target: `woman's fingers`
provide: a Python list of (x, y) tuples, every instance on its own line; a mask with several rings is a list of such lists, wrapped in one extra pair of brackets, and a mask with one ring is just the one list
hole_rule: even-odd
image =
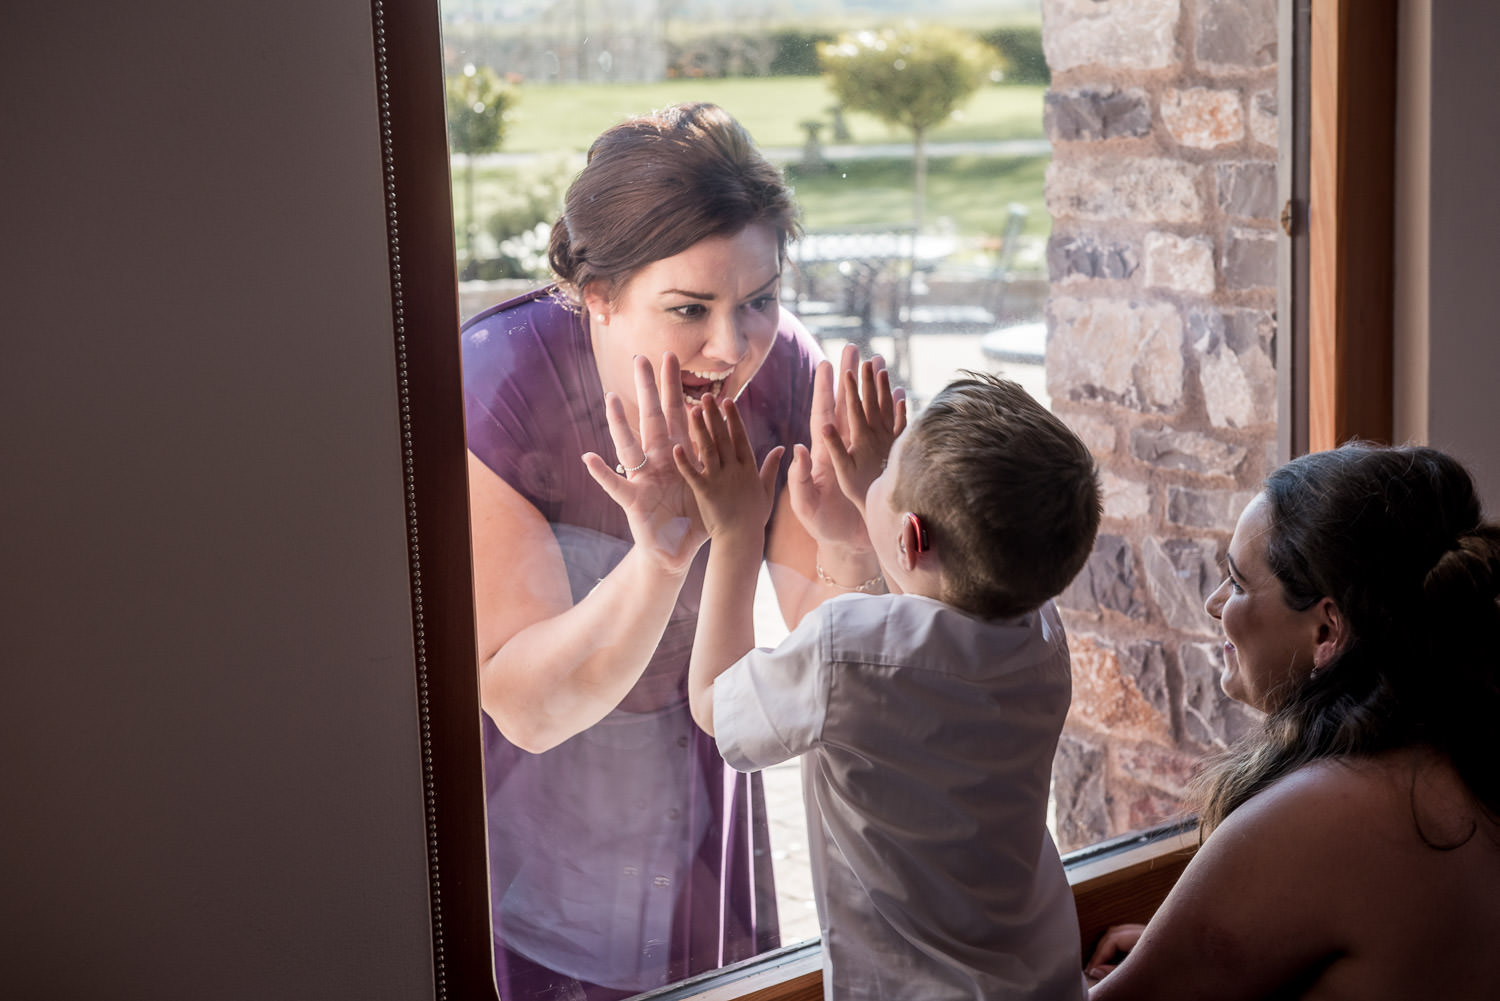
[(646, 457), (646, 453), (629, 422), (622, 399), (616, 393), (607, 393), (605, 397), (605, 406), (607, 422), (610, 433), (620, 465), (614, 472), (623, 475), (625, 469), (638, 466)]
[(834, 406), (834, 423), (844, 441), (848, 441), (850, 430), (848, 419), (848, 380), (850, 375), (858, 371), (860, 363), (858, 346), (852, 343), (846, 343), (841, 354)]
[(772, 448), (762, 463), (759, 472), (759, 476), (763, 492), (768, 500), (774, 501), (775, 491), (775, 485), (781, 459), (786, 447), (779, 445)]
[(624, 508), (628, 505), (628, 493), (630, 489), (627, 478), (621, 475), (597, 454), (589, 451), (582, 458), (590, 475), (604, 490), (614, 503)]
[(1101, 978), (1116, 967), (1124, 955), (1128, 954), (1136, 945), (1140, 938), (1145, 926), (1140, 924), (1123, 924), (1110, 927), (1101, 938), (1097, 946), (1084, 968), (1090, 977)]
[(636, 355), (634, 359), (634, 371), (641, 447), (647, 452), (655, 445), (669, 438), (668, 421), (663, 409), (654, 371), (649, 360), (644, 355)]
[(670, 440), (677, 442), (686, 441), (689, 432), (688, 416), (689, 412), (683, 392), (680, 371), (680, 363), (673, 352), (663, 352), (659, 377), (659, 402), (665, 419), (665, 431)]

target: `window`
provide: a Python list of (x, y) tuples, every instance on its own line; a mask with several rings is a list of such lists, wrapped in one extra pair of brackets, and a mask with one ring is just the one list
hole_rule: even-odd
[[(1148, 531), (1105, 550), (1073, 600), (1089, 617), (1075, 636), (1108, 626), (1125, 639), (1088, 645), (1081, 659), (1084, 683), (1098, 682), (1094, 706), (1110, 706), (1123, 675), (1134, 703), (1153, 711), (1173, 736), (1211, 743), (1239, 727), (1210, 683), (1214, 662), (1208, 638), (1162, 643), (1148, 614), (1136, 614), (1138, 604), (1157, 608), (1169, 630), (1201, 631), (1192, 621), (1215, 561), (1214, 540), (1232, 528), (1234, 491), (1214, 482), (1220, 463), (1255, 454), (1276, 423), (1265, 419), (1263, 395), (1236, 413), (1199, 413), (1201, 428), (1174, 427), (1168, 411), (1180, 402), (1135, 363), (1143, 353), (1152, 360), (1186, 366), (1187, 406), (1207, 409), (1224, 380), (1245, 379), (1270, 349), (1276, 280), (1264, 278), (1265, 246), (1275, 246), (1276, 210), (1263, 212), (1265, 165), (1275, 163), (1276, 67), (1260, 50), (1236, 51), (1236, 40), (1265, 38), (1266, 25), (1223, 25), (1202, 16), (1191, 25), (1192, 57), (1200, 73), (1231, 80), (1224, 86), (1171, 86), (1158, 91), (1105, 93), (1092, 83), (1087, 61), (1067, 62), (1067, 46), (1086, 49), (1089, 40), (1063, 32), (1060, 77), (1053, 86), (1051, 139), (1073, 159), (1056, 158), (1065, 196), (1031, 206), (1017, 246), (994, 245), (989, 252), (1017, 251), (1002, 270), (983, 251), (917, 271), (903, 317), (936, 316), (943, 308), (993, 303), (942, 301), (931, 294), (961, 271), (1007, 277), (1007, 297), (1027, 262), (1054, 278), (1053, 336), (1069, 338), (1077, 353), (1046, 356), (1066, 371), (1037, 380), (1035, 392), (1099, 438), (1098, 450), (1117, 461), (1105, 469), (1122, 525), (1139, 517), (1197, 534), (1207, 545)], [(1158, 133), (1194, 153), (1185, 161), (1213, 168), (1182, 173), (1171, 162), (1157, 164), (1168, 178), (1187, 176), (1212, 220), (1207, 232), (1196, 232), (1192, 215), (1165, 219), (1130, 216), (1159, 191), (1123, 208), (1105, 203), (1086, 175), (1119, 147)], [(907, 341), (914, 393), (961, 365), (1017, 366), (1016, 374), (1037, 375), (1035, 344), (1014, 331), (1011, 344), (986, 350), (982, 335), (918, 334)], [(1158, 741), (1140, 739), (1141, 718), (1106, 718), (1097, 730), (1124, 736), (1126, 751), (1082, 741), (1067, 782), (1071, 806), (1107, 799), (1093, 777), (1113, 769), (1170, 772), (1191, 755), (1163, 762)], [(816, 163), (809, 150), (826, 149), (838, 123), (809, 116), (791, 142), (768, 139), (748, 112), (716, 94), (717, 79), (702, 79), (701, 93), (746, 121), (766, 148), (786, 147), (791, 163)], [(1076, 839), (1149, 825), (1176, 810), (1170, 796), (1137, 782), (1139, 797), (1113, 816), (1077, 821)], [(618, 79), (629, 76), (624, 41), (609, 49), (603, 41), (590, 53), (532, 52), (544, 67)], [(1176, 324), (1179, 340), (1194, 347), (1175, 361), (1149, 337), (1163, 322)], [(1094, 369), (1088, 349), (1120, 335), (1116, 370)], [(943, 336), (966, 337), (967, 359), (931, 365)], [(1238, 109), (1241, 131), (1226, 142), (1211, 127), (1228, 104)], [(1046, 237), (1051, 206), (1063, 205), (1064, 232), (1052, 225), (1052, 244), (1025, 248), (1025, 235)], [(582, 49), (612, 35), (596, 20), (570, 37)], [(1119, 240), (1100, 239), (1108, 219), (1125, 217)], [(681, 66), (701, 69), (711, 47), (704, 43)], [(465, 17), (483, 23), (483, 4), (461, 4)], [(450, 23), (448, 38), (453, 67), (468, 61), (452, 44), (456, 34)], [(1121, 591), (1118, 567), (1142, 571)], [(899, 343), (877, 333), (874, 347), (891, 352)], [(465, 225), (461, 238), (486, 239), (478, 225)], [(1249, 60), (1237, 71), (1215, 71), (1235, 58)], [(645, 108), (620, 104), (610, 120)], [(1198, 310), (1176, 308), (1196, 296), (1203, 300)], [(1014, 321), (1030, 318), (1010, 298)], [(1252, 86), (1226, 97), (1248, 74)], [(809, 171), (798, 192), (816, 185)], [(1161, 67), (1133, 66), (1147, 76)]]

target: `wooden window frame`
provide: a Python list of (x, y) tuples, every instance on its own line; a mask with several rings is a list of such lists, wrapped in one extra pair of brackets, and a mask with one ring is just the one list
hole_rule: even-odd
[[(478, 710), (462, 420), (458, 383), (456, 274), (443, 102), (440, 27), (437, 0), (372, 0), (394, 265), (400, 262), (392, 306), (398, 340), (403, 410), (412, 416), (403, 429), (413, 504), (424, 512), (421, 552), (412, 539), (414, 594), (427, 809), (436, 998), (495, 996), (490, 935), (483, 776), (477, 741)], [(1304, 137), (1306, 155), (1305, 204), (1292, 182), (1284, 224), (1291, 235), (1282, 282), (1305, 307), (1305, 328), (1282, 305), (1283, 425), (1306, 429), (1283, 440), (1283, 453), (1332, 447), (1354, 436), (1388, 442), (1392, 430), (1395, 64), (1396, 0), (1283, 0), (1283, 30), (1299, 8), (1311, 19), (1306, 63), (1299, 71), (1290, 57), (1286, 73), (1305, 72), (1306, 114), (1289, 105), (1282, 114)], [(1190, 858), (1196, 835), (1181, 832), (1121, 847), (1069, 866), (1085, 950), (1108, 924), (1148, 918)], [(820, 952), (811, 942), (657, 992), (657, 1001), (701, 1000), (812, 1001), (822, 996)], [(431, 720), (473, 719), (475, 730), (429, 725)]]
[(1309, 24), (1307, 262), (1307, 448), (1314, 451), (1332, 448), (1354, 437), (1389, 443), (1393, 432), (1396, 63), (1397, 0), (1311, 0)]

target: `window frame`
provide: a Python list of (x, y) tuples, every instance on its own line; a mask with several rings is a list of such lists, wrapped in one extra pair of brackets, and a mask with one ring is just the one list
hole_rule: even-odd
[[(496, 996), (491, 951), (488, 870), (468, 525), (467, 486), (458, 341), (457, 273), (447, 152), (439, 0), (371, 0), (382, 124), (396, 341), (410, 532), (408, 537), (422, 743), (436, 998)], [(1283, 412), (1290, 430), (1282, 439), (1283, 456), (1330, 447), (1354, 435), (1388, 441), (1392, 424), (1395, 46), (1396, 0), (1282, 0), (1283, 52), (1299, 51), (1286, 42), (1300, 12), (1310, 27), (1304, 59), (1285, 59), (1283, 94), (1305, 84), (1308, 99), (1282, 116), (1307, 137), (1288, 144), (1294, 164), (1307, 163), (1304, 179), (1284, 169), (1283, 192), (1291, 212), (1282, 276), (1287, 331), (1278, 344)], [(1070, 875), (1083, 929), (1151, 912), (1191, 856), (1190, 830), (1172, 826), (1107, 850), (1104, 845), (1071, 854)], [(815, 943), (805, 943), (648, 995), (661, 1001), (747, 999), (797, 1001), (822, 997), (820, 951)], [(1306, 297), (1305, 335), (1295, 317)]]

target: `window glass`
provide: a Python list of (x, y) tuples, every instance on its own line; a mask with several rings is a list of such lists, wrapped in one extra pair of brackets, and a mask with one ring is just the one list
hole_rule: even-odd
[[(740, 120), (794, 184), (807, 235), (792, 248), (782, 298), (833, 356), (849, 339), (885, 355), (917, 410), (960, 370), (984, 370), (1014, 378), (1076, 428), (1101, 461), (1107, 519), (1091, 564), (1061, 601), (1075, 650), (1075, 712), (1059, 753), (1052, 827), (1062, 851), (1178, 817), (1191, 765), (1251, 722), (1217, 692), (1215, 629), (1200, 610), (1245, 490), (1270, 453), (1261, 440), (1274, 433), (1273, 282), (1258, 276), (1271, 214), (1261, 203), (1275, 170), (1274, 135), (1255, 116), (1276, 112), (1253, 87), (1238, 96), (1234, 157), (1204, 133), (1229, 114), (1216, 92), (1149, 82), (1149, 92), (1089, 85), (1075, 25), (1053, 19), (1048, 54), (1074, 72), (1055, 87), (1043, 51), (1041, 0), (989, 4), (892, 2), (869, 14), (823, 4), (815, 18), (777, 15), (771, 5), (443, 0), (461, 309), (465, 317), (546, 281), (546, 233), (592, 138), (622, 118), (685, 101), (716, 102)], [(908, 18), (944, 22), (980, 41), (992, 58), (983, 80), (944, 121), (921, 134), (839, 102), (819, 66), (818, 47)], [(782, 945), (817, 937), (798, 768), (794, 761), (762, 773)], [(1193, 54), (1207, 65), (1233, 64), (1237, 36), (1206, 22), (1192, 26)], [(772, 646), (787, 633), (764, 577), (757, 595), (757, 642)], [(1152, 135), (1185, 157), (1141, 157), (1141, 141)], [(1102, 56), (1150, 77), (1136, 50)], [(1163, 187), (1197, 207), (1162, 208)], [(1124, 232), (1117, 240), (1099, 234), (1121, 212)]]

